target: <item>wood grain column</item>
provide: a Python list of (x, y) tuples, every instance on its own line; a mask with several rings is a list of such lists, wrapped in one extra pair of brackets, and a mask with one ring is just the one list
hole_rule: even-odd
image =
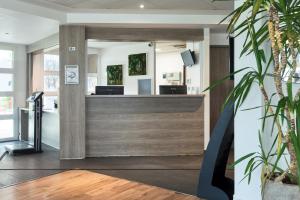
[[(87, 63), (86, 52), (87, 47), (85, 37), (85, 27), (76, 25), (62, 25), (59, 30), (60, 58), (60, 75), (59, 73), (60, 81), (59, 97), (60, 121), (60, 159), (80, 159), (85, 158), (85, 87), (86, 61)], [(75, 85), (65, 85), (65, 65), (79, 65), (79, 84)], [(76, 47), (75, 51), (69, 51), (69, 47)]]

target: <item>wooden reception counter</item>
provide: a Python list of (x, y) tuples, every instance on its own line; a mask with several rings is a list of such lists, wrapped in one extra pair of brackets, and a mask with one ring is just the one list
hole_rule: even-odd
[(200, 95), (148, 96), (99, 96), (86, 96), (86, 157), (115, 156), (156, 156), (179, 155), (197, 155), (203, 153), (204, 133), (204, 100), (204, 96)]

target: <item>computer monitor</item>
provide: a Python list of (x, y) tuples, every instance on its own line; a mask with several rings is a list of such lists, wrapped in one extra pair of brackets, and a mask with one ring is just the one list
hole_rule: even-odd
[(161, 95), (182, 95), (187, 94), (187, 86), (185, 85), (160, 85), (159, 90)]
[(96, 95), (124, 95), (124, 86), (96, 86), (95, 91), (96, 91)]

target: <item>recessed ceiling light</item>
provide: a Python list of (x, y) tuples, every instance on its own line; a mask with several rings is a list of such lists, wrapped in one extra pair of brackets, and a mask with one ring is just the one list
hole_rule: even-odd
[(144, 4), (140, 4), (139, 8), (140, 7), (142, 9), (146, 6)]

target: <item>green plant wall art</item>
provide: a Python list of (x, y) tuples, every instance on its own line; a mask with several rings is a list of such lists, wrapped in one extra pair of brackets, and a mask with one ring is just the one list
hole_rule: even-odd
[(122, 65), (111, 65), (107, 66), (107, 85), (123, 85), (123, 72)]
[(142, 54), (137, 54), (129, 55), (129, 67), (128, 65), (129, 71), (129, 76), (144, 75), (146, 75), (146, 57), (147, 57), (146, 53), (140, 53)]

